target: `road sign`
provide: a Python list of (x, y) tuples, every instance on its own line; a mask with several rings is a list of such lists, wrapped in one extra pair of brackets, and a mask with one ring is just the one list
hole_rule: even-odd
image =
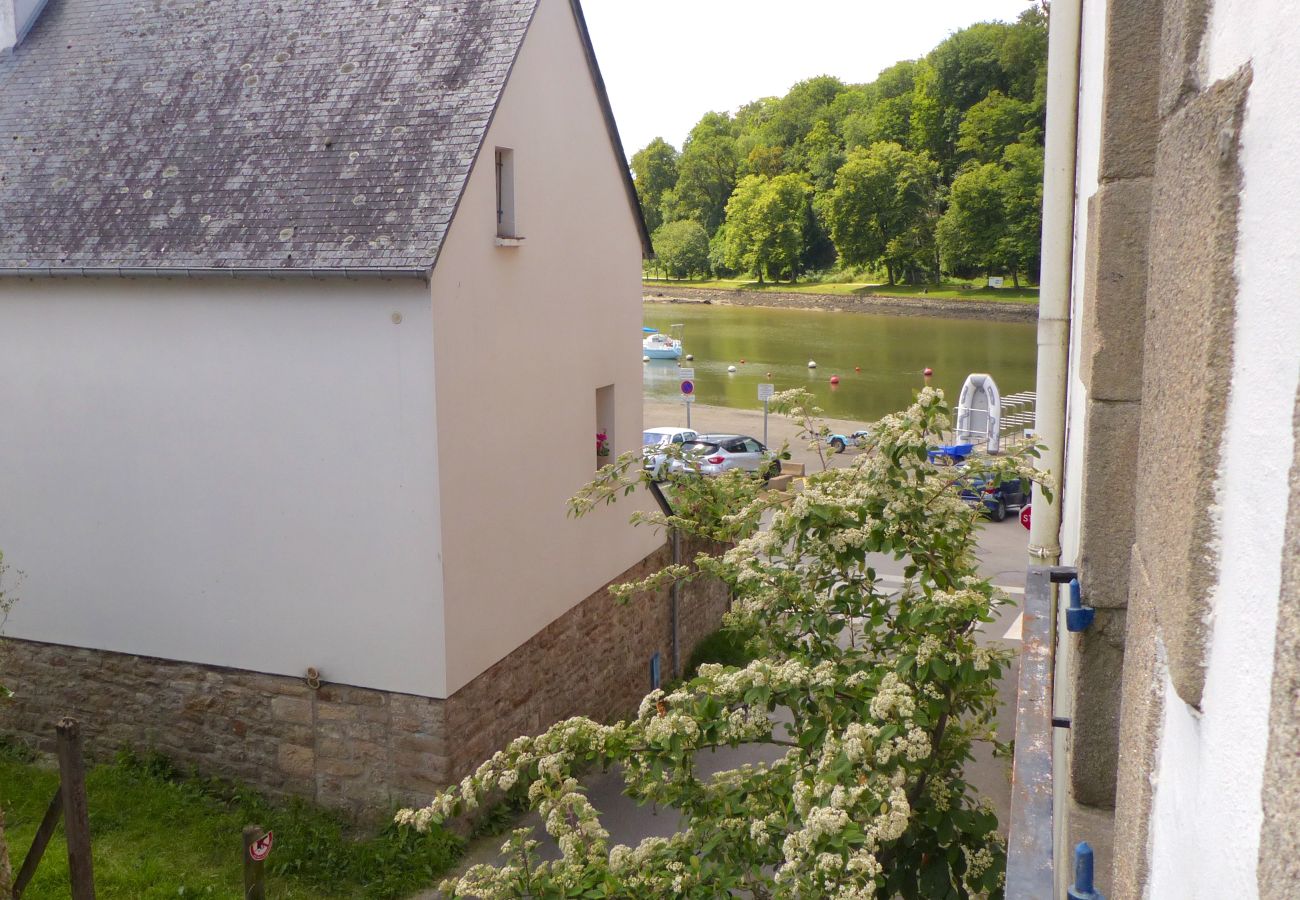
[(681, 392), (685, 395), (689, 396), (693, 394), (694, 388), (693, 382), (689, 380), (683, 380), (681, 383)]
[(694, 381), (695, 375), (693, 367), (689, 368), (682, 367), (684, 368), (679, 368), (679, 377), (684, 381)]
[(1021, 523), (1025, 529), (1029, 530), (1031, 527), (1031, 518), (1032, 506), (1028, 505), (1021, 510), (1019, 518)]
[(758, 400), (763, 401), (767, 401), (775, 394), (774, 384), (758, 384)]
[(683, 395), (683, 402), (687, 403), (691, 403), (695, 402), (695, 396), (691, 393), (687, 393)]
[(264, 836), (251, 843), (248, 849), (249, 855), (254, 861), (261, 862), (267, 858), (271, 850), (273, 841), (273, 833), (268, 831)]

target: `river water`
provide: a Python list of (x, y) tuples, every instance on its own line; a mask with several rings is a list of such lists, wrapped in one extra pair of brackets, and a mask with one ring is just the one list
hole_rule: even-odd
[[(741, 409), (762, 409), (757, 397), (758, 384), (770, 381), (779, 391), (802, 386), (812, 391), (828, 417), (869, 422), (907, 406), (923, 382), (923, 368), (934, 369), (933, 385), (943, 389), (954, 406), (965, 376), (976, 371), (992, 375), (1003, 395), (1034, 389), (1036, 358), (1036, 326), (1032, 323), (950, 319), (927, 316), (896, 316), (827, 311), (685, 304), (645, 304), (644, 324), (667, 331), (672, 323), (684, 324), (684, 350), (696, 358), (680, 365), (694, 367), (696, 402)], [(643, 362), (645, 398), (670, 401), (681, 396), (677, 362), (669, 360)], [(828, 383), (833, 374), (841, 378), (838, 386)], [(811, 359), (819, 364), (815, 370), (806, 366)]]

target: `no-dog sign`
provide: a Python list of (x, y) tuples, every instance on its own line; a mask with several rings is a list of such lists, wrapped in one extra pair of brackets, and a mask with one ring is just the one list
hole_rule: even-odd
[(268, 856), (271, 850), (273, 842), (273, 833), (269, 831), (263, 836), (249, 844), (249, 854), (252, 860), (259, 862), (264, 861)]

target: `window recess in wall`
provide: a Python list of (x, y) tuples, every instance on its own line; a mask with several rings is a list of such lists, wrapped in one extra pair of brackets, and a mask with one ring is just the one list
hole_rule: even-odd
[(515, 201), (515, 193), (514, 154), (512, 149), (504, 148), (495, 148), (496, 217), (497, 225), (496, 246), (514, 247), (521, 246), (523, 239), (517, 232)]
[(596, 389), (596, 416), (595, 420), (596, 430), (595, 436), (596, 444), (596, 466), (598, 470), (614, 461), (615, 388), (613, 384)]

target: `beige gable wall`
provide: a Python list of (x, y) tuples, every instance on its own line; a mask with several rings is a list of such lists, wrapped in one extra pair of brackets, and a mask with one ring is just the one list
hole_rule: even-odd
[(25, 573), (5, 634), (17, 638), (292, 676), (315, 667), (326, 681), (437, 697), (443, 688), (438, 543), (433, 367), (428, 286), (420, 279), (225, 278), (0, 278), (0, 548), (8, 565)]
[[(568, 0), (542, 0), (443, 248), (432, 281), (443, 530), (448, 692), (455, 691), (661, 543), (662, 537), (626, 524), (635, 504), (631, 499), (578, 521), (566, 518), (566, 501), (595, 471), (596, 389), (615, 385), (617, 452), (637, 447), (641, 428), (640, 243), (636, 226)], [(496, 246), (494, 152), (496, 146), (514, 150), (517, 248)]]

